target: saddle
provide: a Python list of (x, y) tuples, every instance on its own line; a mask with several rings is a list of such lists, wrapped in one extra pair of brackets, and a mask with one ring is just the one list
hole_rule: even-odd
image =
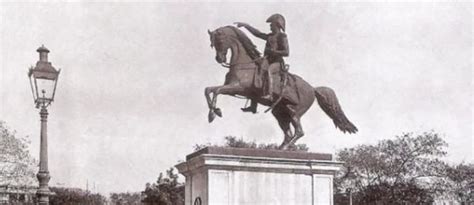
[[(272, 104), (276, 105), (281, 99), (285, 99), (292, 103), (297, 104), (299, 101), (299, 96), (297, 90), (296, 79), (294, 75), (288, 72), (289, 68), (289, 65), (282, 62), (280, 64), (280, 68), (277, 72), (273, 72), (271, 76), (272, 76), (273, 80), (273, 93), (280, 97)], [(261, 95), (263, 95), (263, 91), (268, 84), (266, 71), (267, 72), (270, 65), (267, 60), (263, 59), (256, 61), (257, 65), (257, 69), (254, 75), (253, 84), (255, 88), (259, 88), (262, 92)]]

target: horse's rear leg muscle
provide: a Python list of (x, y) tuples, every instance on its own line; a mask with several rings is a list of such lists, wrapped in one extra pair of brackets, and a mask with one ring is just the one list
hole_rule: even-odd
[(295, 133), (293, 138), (291, 139), (290, 144), (294, 144), (297, 140), (303, 136), (304, 136), (304, 132), (300, 121), (301, 116), (296, 115), (292, 115), (294, 116), (291, 116), (291, 122), (295, 130)]
[(280, 127), (282, 130), (284, 134), (284, 140), (280, 146), (279, 148), (282, 149), (287, 149), (290, 142), (293, 136), (290, 125), (290, 119), (288, 115), (279, 110), (272, 110), (272, 114), (274, 115), (278, 122)]

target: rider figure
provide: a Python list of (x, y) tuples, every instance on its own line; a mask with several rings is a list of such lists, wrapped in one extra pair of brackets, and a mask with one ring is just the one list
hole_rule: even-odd
[[(244, 27), (251, 33), (255, 36), (267, 41), (266, 42), (264, 53), (266, 63), (262, 63), (262, 65), (269, 65), (266, 72), (267, 84), (267, 89), (265, 95), (261, 97), (267, 100), (272, 101), (273, 85), (272, 73), (280, 72), (280, 69), (285, 69), (283, 57), (287, 57), (289, 54), (289, 48), (288, 44), (287, 35), (284, 33), (285, 29), (285, 21), (284, 17), (280, 14), (273, 14), (265, 21), (271, 24), (270, 25), (271, 33), (267, 34), (263, 33), (246, 23), (236, 22), (237, 27)], [(251, 101), (251, 106), (246, 108), (241, 108), (245, 112), (251, 112), (256, 113), (257, 107), (257, 102), (254, 100)]]

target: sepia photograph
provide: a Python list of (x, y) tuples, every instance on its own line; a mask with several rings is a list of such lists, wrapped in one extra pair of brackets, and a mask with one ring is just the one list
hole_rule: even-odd
[(0, 204), (19, 205), (474, 205), (473, 72), (473, 2), (400, 1), (145, 1), (0, 1)]

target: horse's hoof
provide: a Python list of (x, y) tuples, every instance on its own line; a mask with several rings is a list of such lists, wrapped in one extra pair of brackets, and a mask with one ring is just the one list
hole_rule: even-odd
[(295, 144), (297, 140), (301, 138), (303, 135), (304, 137), (304, 133), (295, 133), (295, 136), (290, 140), (288, 144)]
[(282, 143), (279, 147), (280, 150), (288, 150), (289, 146), (289, 143), (284, 143), (286, 142)]
[(222, 112), (220, 108), (216, 108), (215, 107), (214, 112), (217, 116), (222, 117)]
[(210, 110), (208, 116), (208, 120), (210, 124), (215, 118), (216, 114), (211, 110)]

